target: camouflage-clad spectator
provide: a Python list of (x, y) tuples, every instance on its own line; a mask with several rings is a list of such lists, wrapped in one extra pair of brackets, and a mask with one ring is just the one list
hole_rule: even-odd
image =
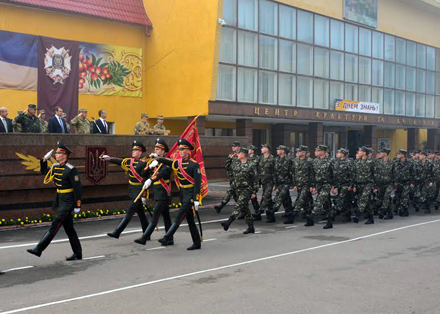
[(46, 113), (45, 115), (45, 110), (39, 110), (39, 114), (38, 116), (41, 127), (41, 133), (49, 133), (48, 127), (48, 123), (45, 119)]
[(92, 125), (90, 121), (87, 118), (88, 111), (84, 108), (82, 108), (78, 110), (79, 114), (71, 120), (71, 124), (75, 129), (75, 134), (91, 134), (92, 129)]
[(148, 122), (148, 114), (144, 113), (142, 113), (141, 116), (141, 121), (137, 122), (135, 126), (134, 131), (135, 135), (147, 135), (149, 132), (150, 126)]
[(21, 125), (21, 132), (24, 133), (41, 133), (41, 125), (39, 120), (36, 114), (37, 107), (33, 104), (30, 104), (26, 110), (18, 115), (14, 120), (17, 123)]

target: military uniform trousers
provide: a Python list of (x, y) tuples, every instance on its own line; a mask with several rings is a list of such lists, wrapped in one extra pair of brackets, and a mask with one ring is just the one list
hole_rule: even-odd
[(428, 199), (428, 192), (430, 188), (429, 186), (429, 182), (425, 182), (424, 181), (420, 182), (416, 182), (414, 185), (414, 200), (416, 203), (420, 203), (426, 205), (427, 205)]
[(53, 220), (50, 228), (40, 241), (37, 246), (39, 251), (44, 251), (51, 242), (56, 235), (62, 225), (69, 239), (70, 244), (72, 249), (75, 254), (80, 255), (82, 254), (82, 250), (81, 245), (74, 227), (72, 212), (74, 208), (74, 195), (72, 191), (72, 193), (58, 194), (57, 199), (54, 204), (54, 208), (58, 207), (58, 213), (55, 219)]
[(168, 232), (171, 226), (171, 221), (169, 209), (169, 200), (168, 198), (164, 200), (156, 200), (155, 206), (152, 219), (150, 223), (146, 229), (143, 235), (145, 239), (151, 238), (150, 237), (157, 225), (160, 217), (162, 216), (164, 221), (165, 231)]
[(231, 196), (237, 203), (237, 194), (236, 189), (233, 183), (230, 183), (230, 186), (227, 191), (221, 202), (225, 204), (229, 203)]
[(278, 186), (277, 185), (276, 196), (275, 194), (274, 205), (274, 212), (277, 212), (281, 206), (282, 205), (283, 205), (285, 209), (286, 215), (292, 212), (293, 212), (292, 202), (291, 199), (289, 191), (290, 187), (290, 185), (286, 184), (282, 184)]
[(253, 195), (253, 190), (250, 186), (246, 188), (237, 188), (237, 193), (238, 197), (237, 202), (233, 211), (230, 217), (232, 221), (236, 219), (242, 214), (245, 216), (245, 221), (247, 224), (251, 224), (253, 222), (253, 218), (250, 211), (249, 206), (249, 201), (251, 198), (252, 193)]
[(273, 183), (271, 182), (265, 182), (267, 183), (262, 183), (262, 195), (260, 205), (259, 213), (264, 213), (264, 210), (267, 209), (272, 210), (273, 208), (272, 191), (273, 193)]
[(349, 190), (350, 186), (347, 184), (342, 184), (337, 188), (338, 190), (338, 195), (336, 196), (335, 205), (335, 209), (340, 213), (345, 213), (349, 212), (351, 208), (349, 200)]
[(391, 204), (391, 195), (394, 189), (393, 183), (389, 182), (390, 183), (382, 182), (384, 183), (379, 183), (377, 189), (378, 187), (377, 198), (378, 209), (382, 214), (386, 214), (390, 212)]
[(371, 195), (373, 187), (373, 183), (358, 183), (356, 184), (357, 194), (357, 208), (359, 213), (364, 214), (372, 214), (372, 208), (370, 200)]
[(402, 211), (407, 212), (409, 207), (410, 195), (409, 195), (411, 190), (409, 181), (404, 183), (397, 183), (396, 186), (397, 189), (395, 193), (397, 198), (396, 207), (398, 210), (402, 212)]
[(168, 240), (173, 238), (174, 233), (176, 232), (185, 217), (191, 234), (193, 243), (197, 245), (201, 245), (201, 238), (194, 219), (193, 206), (194, 188), (180, 188), (180, 200), (182, 204), (181, 208), (177, 211), (177, 215), (174, 222), (170, 228), (167, 232), (165, 236)]
[(316, 215), (320, 214), (327, 218), (328, 218), (332, 217), (332, 210), (330, 205), (329, 207), (331, 186), (330, 184), (324, 184), (322, 185), (318, 185), (316, 188), (317, 192), (316, 197), (313, 203), (313, 208), (312, 212), (315, 216)]

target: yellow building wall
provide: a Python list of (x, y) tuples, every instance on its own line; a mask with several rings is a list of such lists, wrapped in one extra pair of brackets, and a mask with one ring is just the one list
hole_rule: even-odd
[[(404, 129), (376, 129), (376, 138), (391, 138), (391, 149), (390, 156), (394, 156), (399, 149), (407, 149), (407, 131)], [(419, 149), (424, 149), (424, 144), (427, 140), (427, 129), (419, 129)]]
[(151, 116), (163, 115), (167, 117), (182, 117), (208, 114), (208, 100), (210, 99), (214, 65), (214, 56), (216, 52), (216, 40), (219, 0), (143, 0), (146, 10), (153, 23), (154, 27), (146, 43), (146, 49), (149, 55), (146, 59), (145, 76), (147, 82), (145, 90), (145, 98), (148, 111)]
[[(85, 42), (107, 44), (131, 47), (143, 48), (144, 60), (148, 58), (148, 54), (145, 50), (144, 43), (148, 39), (145, 35), (145, 27), (70, 14), (41, 10), (2, 4), (0, 8), (0, 30), (24, 33)], [(140, 120), (140, 114), (145, 111), (145, 87), (141, 98), (129, 97), (86, 95), (79, 94), (79, 108), (84, 107), (88, 109), (90, 117), (98, 118), (98, 110), (103, 109), (108, 112), (108, 122), (115, 122), (115, 129), (117, 134), (132, 134), (136, 122)], [(25, 110), (29, 103), (37, 103), (37, 91), (25, 91), (0, 89), (1, 105), (9, 108), (9, 117), (14, 118), (18, 110)], [(144, 76), (144, 87), (147, 82)]]

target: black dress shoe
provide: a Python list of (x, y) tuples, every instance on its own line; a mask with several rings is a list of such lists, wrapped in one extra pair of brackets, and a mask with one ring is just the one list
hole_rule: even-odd
[(146, 245), (147, 240), (145, 238), (141, 237), (142, 238), (136, 239), (135, 238), (134, 242), (142, 245)]
[(40, 257), (42, 253), (42, 252), (35, 248), (31, 249), (28, 249), (27, 252), (32, 254), (38, 257)]
[(119, 239), (119, 235), (118, 235), (114, 233), (107, 233), (107, 236), (117, 239)]
[(162, 246), (167, 246), (168, 244), (168, 240), (169, 242), (168, 238), (164, 237), (160, 239), (159, 238), (158, 242), (161, 243)]
[(191, 251), (192, 250), (196, 250), (201, 249), (201, 244), (193, 244), (193, 245), (187, 248), (187, 250)]
[(77, 254), (75, 253), (71, 256), (66, 258), (66, 262), (67, 261), (82, 260), (82, 254)]
[(167, 241), (167, 246), (174, 245), (174, 241), (175, 240), (171, 239)]

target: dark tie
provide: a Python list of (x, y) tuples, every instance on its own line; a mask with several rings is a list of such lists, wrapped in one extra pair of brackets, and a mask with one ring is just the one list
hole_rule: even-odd
[(60, 124), (62, 131), (62, 133), (65, 133), (65, 131), (63, 123), (61, 119), (61, 118), (58, 117), (58, 120)]

